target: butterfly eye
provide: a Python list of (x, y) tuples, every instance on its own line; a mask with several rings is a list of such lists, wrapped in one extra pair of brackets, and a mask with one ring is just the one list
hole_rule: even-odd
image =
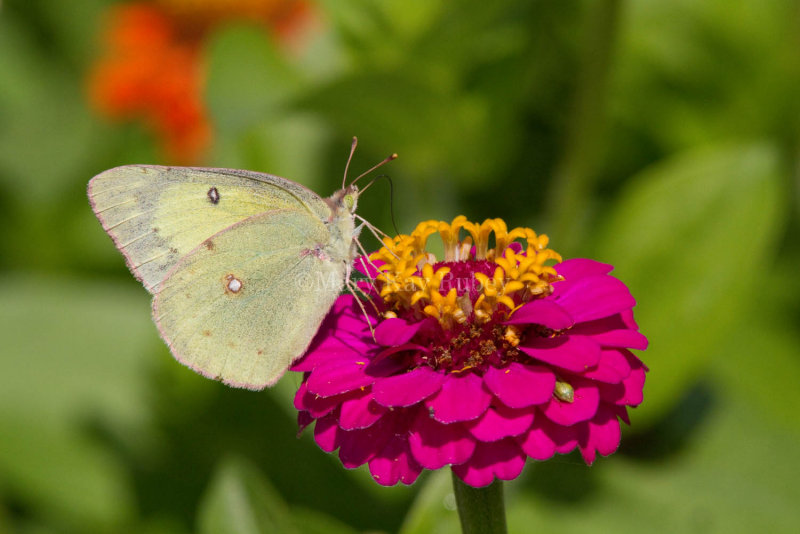
[(571, 404), (574, 400), (574, 389), (569, 383), (561, 381), (556, 381), (554, 389), (554, 395), (560, 400)]
[(354, 195), (350, 194), (346, 194), (343, 199), (344, 204), (345, 206), (348, 210), (352, 210), (355, 204), (355, 199)]

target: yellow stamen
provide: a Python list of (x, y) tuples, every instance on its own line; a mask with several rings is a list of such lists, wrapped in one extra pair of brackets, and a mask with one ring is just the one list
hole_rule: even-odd
[(508, 325), (504, 333), (504, 339), (513, 347), (517, 347), (520, 342), (520, 329), (513, 325)]
[[(499, 311), (508, 316), (525, 301), (546, 296), (552, 292), (551, 284), (560, 278), (551, 264), (561, 261), (560, 255), (547, 248), (548, 240), (547, 235), (538, 235), (530, 228), (515, 228), (509, 231), (503, 219), (488, 219), (479, 224), (468, 221), (465, 216), (458, 216), (450, 222), (430, 220), (421, 222), (411, 234), (384, 239), (382, 248), (370, 256), (371, 261), (383, 261), (377, 278), (379, 293), (396, 317), (399, 311), (411, 311), (420, 318), (427, 316), (434, 317), (446, 328), (465, 323), (471, 318), (479, 323), (488, 321)], [(443, 240), (446, 262), (491, 262), (496, 266), (491, 277), (476, 269), (474, 279), (479, 287), (479, 293), (474, 295), (474, 283), (470, 282), (463, 288), (450, 287), (444, 296), (441, 289), (445, 278), (452, 270), (448, 267), (433, 268), (438, 259), (424, 249), (429, 237), (436, 233)], [(516, 252), (510, 245), (517, 240), (526, 240), (525, 252)], [(518, 336), (514, 339), (513, 329), (506, 331), (506, 340), (515, 347), (519, 342)], [(494, 248), (489, 248), (490, 237), (494, 233)], [(469, 235), (462, 239), (460, 234), (463, 228)], [(470, 255), (474, 243), (475, 256)]]

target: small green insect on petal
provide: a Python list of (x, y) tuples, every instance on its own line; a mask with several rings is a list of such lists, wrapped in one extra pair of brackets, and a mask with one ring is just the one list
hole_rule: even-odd
[(563, 381), (556, 381), (554, 389), (554, 394), (559, 400), (570, 403), (574, 402), (574, 390), (572, 386), (568, 383)]

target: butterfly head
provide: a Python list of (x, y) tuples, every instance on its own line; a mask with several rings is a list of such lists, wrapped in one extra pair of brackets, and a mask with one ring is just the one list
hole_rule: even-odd
[(357, 186), (353, 185), (349, 185), (334, 193), (327, 201), (335, 214), (340, 215), (346, 214), (351, 215), (355, 213), (360, 192)]
[(359, 192), (358, 188), (354, 185), (346, 187), (344, 194), (342, 198), (342, 203), (344, 208), (348, 210), (350, 213), (354, 213), (356, 211)]

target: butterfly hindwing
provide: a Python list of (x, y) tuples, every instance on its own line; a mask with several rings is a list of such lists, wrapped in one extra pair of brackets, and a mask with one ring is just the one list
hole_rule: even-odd
[(310, 217), (307, 211), (290, 209), (272, 211), (250, 217), (211, 236), (177, 262), (159, 286), (153, 305), (154, 318), (163, 337), (178, 360), (202, 374), (234, 386), (260, 389), (277, 381), (293, 360), (304, 352), (325, 315), (341, 290), (344, 281), (347, 258), (331, 257), (325, 250), (331, 237), (326, 225), (317, 217)]
[(315, 193), (296, 183), (271, 175), (242, 170), (131, 165), (110, 169), (91, 179), (88, 192), (95, 213), (126, 259), (130, 269), (152, 294), (157, 292), (163, 279), (180, 258), (194, 249), (207, 238), (255, 214), (281, 209), (299, 210), (316, 219), (323, 220), (330, 216), (330, 207)]

